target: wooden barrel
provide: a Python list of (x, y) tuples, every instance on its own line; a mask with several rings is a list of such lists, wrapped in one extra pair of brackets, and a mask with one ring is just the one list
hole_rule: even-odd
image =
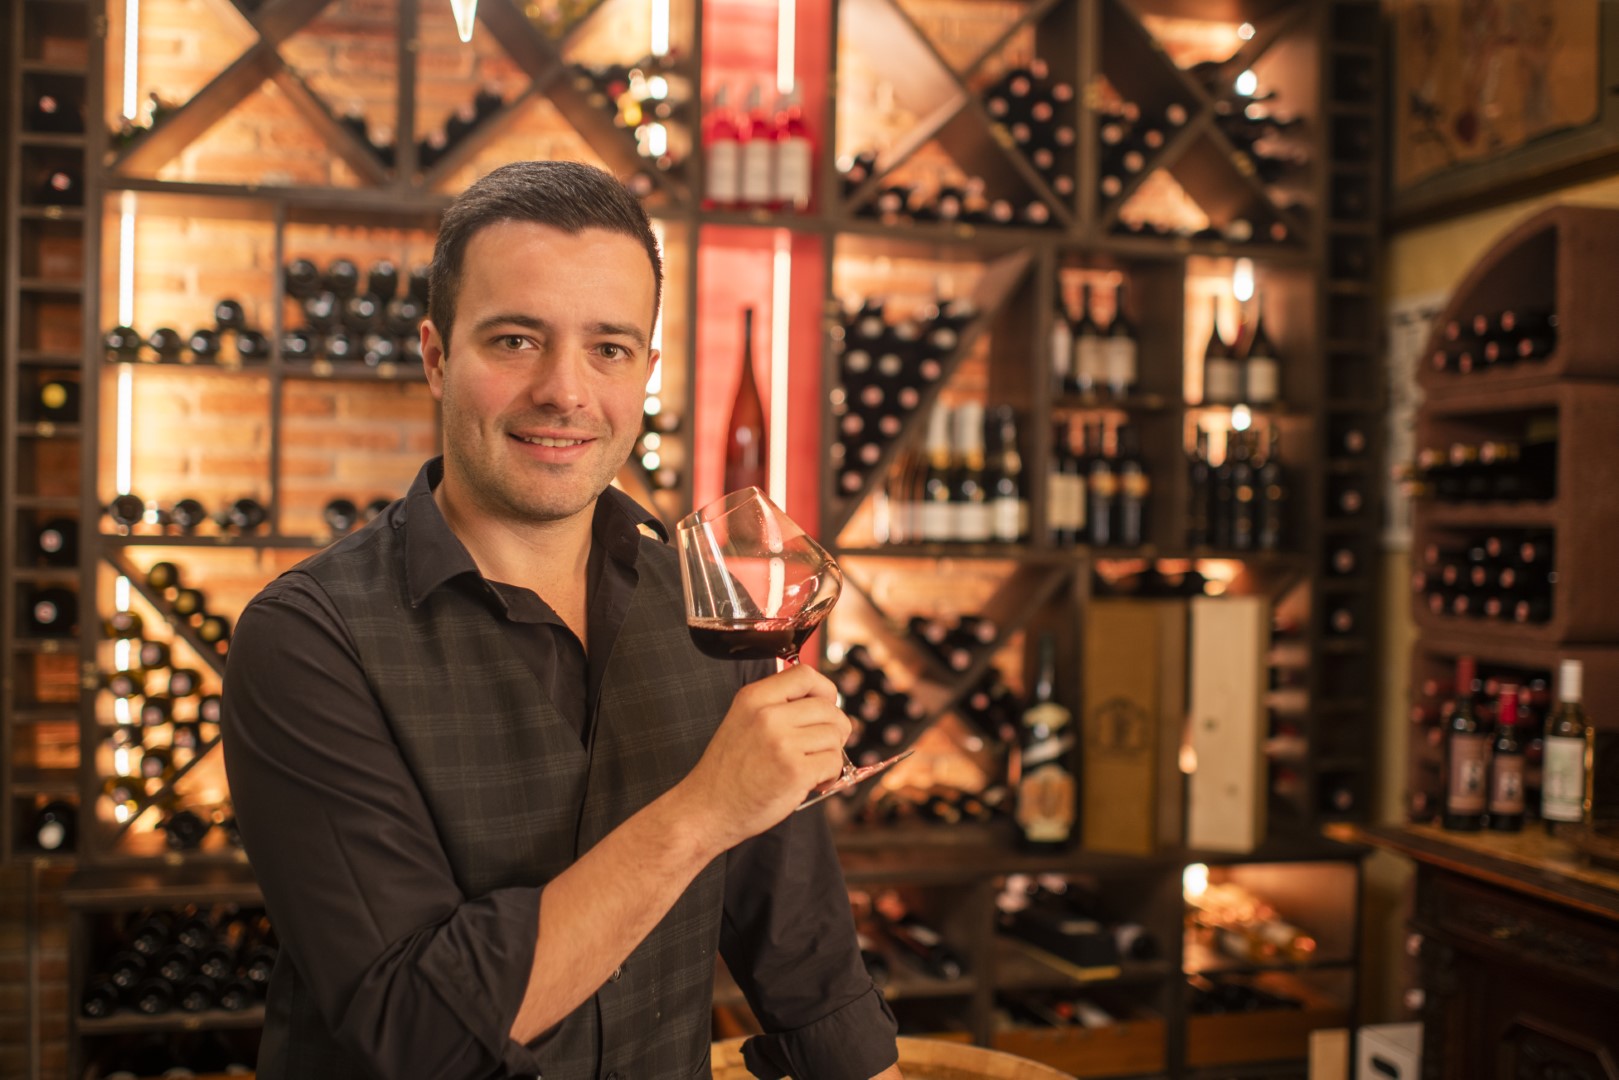
[[(1071, 1080), (1070, 1074), (1027, 1059), (1002, 1052), (940, 1040), (902, 1037), (897, 1040), (900, 1067), (907, 1080)], [(751, 1080), (751, 1075), (744, 1066), (741, 1052), (742, 1038), (714, 1043), (712, 1050), (713, 1080)]]

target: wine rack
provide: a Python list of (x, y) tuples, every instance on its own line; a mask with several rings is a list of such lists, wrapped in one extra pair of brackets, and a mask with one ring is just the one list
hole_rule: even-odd
[[(1556, 700), (1558, 670), (1564, 660), (1579, 660), (1593, 696), (1619, 677), (1619, 623), (1614, 622), (1603, 547), (1617, 522), (1610, 448), (1616, 437), (1612, 410), (1619, 401), (1619, 375), (1601, 341), (1611, 315), (1585, 281), (1598, 244), (1619, 226), (1619, 213), (1599, 208), (1556, 207), (1535, 215), (1506, 234), (1469, 272), (1438, 319), (1426, 354), (1442, 361), (1424, 365), (1419, 379), (1427, 394), (1417, 420), (1416, 445), (1431, 453), (1413, 469), (1415, 504), (1412, 611), (1419, 633), (1411, 655), (1412, 720), (1406, 812), (1412, 822), (1434, 822), (1444, 808), (1444, 722), (1457, 691), (1452, 684), (1458, 657), (1473, 657), (1487, 690), (1479, 705), (1487, 710), (1495, 683), (1520, 685), (1528, 691), (1528, 829), (1538, 828), (1538, 744), (1546, 709)], [(1501, 351), (1528, 330), (1500, 325), (1503, 311), (1541, 323), (1546, 313), (1556, 316), (1554, 349), (1532, 360), (1489, 363), (1463, 373), (1443, 359), (1480, 346), (1473, 321)], [(1607, 733), (1604, 717), (1594, 715), (1600, 738)]]
[[(924, 709), (905, 744), (963, 727), (969, 697), (993, 669), (1023, 688), (1029, 641), (1050, 631), (1063, 658), (1060, 699), (1082, 701), (1080, 620), (1099, 566), (1226, 563), (1234, 590), (1276, 592), (1310, 581), (1311, 746), (1367, 713), (1376, 606), (1357, 598), (1352, 633), (1328, 633), (1331, 612), (1365, 587), (1378, 472), (1375, 229), (1379, 211), (1377, 6), (1363, 0), (1235, 6), (1252, 32), (1215, 65), (1177, 54), (1153, 19), (1199, 9), (1116, 0), (1059, 0), (989, 14), (995, 27), (964, 42), (929, 5), (866, 0), (799, 6), (798, 61), (816, 157), (808, 205), (705, 208), (705, 161), (695, 144), (711, 77), (734, 73), (736, 51), (716, 44), (730, 16), (674, 5), (667, 82), (692, 88), (669, 122), (672, 153), (650, 155), (633, 134), (604, 40), (620, 25), (604, 3), (570, 4), (568, 17), (541, 25), (512, 0), (481, 0), (473, 54), (484, 81), (444, 75), (459, 63), (441, 6), (410, 4), (348, 24), (327, 0), (241, 6), (247, 39), (156, 87), (170, 99), (145, 128), (109, 136), (116, 79), (98, 38), (71, 64), (37, 55), (41, 27), (122, 13), (99, 1), (29, 0), (18, 14), (22, 87), (85, 86), (85, 133), (35, 132), (18, 184), (38, 194), (7, 221), (20, 277), (8, 283), (6, 424), (8, 536), (29, 536), (57, 516), (78, 519), (81, 558), (71, 569), (6, 554), (7, 597), (66, 578), (78, 587), (83, 625), (98, 626), (122, 577), (149, 624), (168, 622), (169, 599), (143, 585), (154, 559), (222, 575), (227, 606), (331, 538), (320, 507), (335, 494), (367, 498), (399, 481), (306, 475), (325, 427), (372, 437), (378, 416), (426, 397), (412, 366), (301, 358), (285, 346), (299, 320), (281, 273), (293, 258), (425, 261), (438, 216), (456, 190), (503, 159), (539, 154), (599, 161), (632, 184), (662, 232), (666, 263), (661, 404), (666, 415), (619, 482), (669, 522), (702, 500), (715, 400), (728, 400), (709, 360), (724, 300), (754, 286), (714, 253), (769, 259), (775, 230), (791, 235), (791, 401), (825, 401), (838, 376), (827, 299), (848, 296), (847, 267), (904, 261), (955, 267), (914, 292), (965, 301), (975, 313), (921, 399), (851, 492), (824, 462), (833, 430), (795, 419), (788, 509), (837, 544), (851, 584), (840, 607)], [(1195, 549), (1186, 545), (1184, 456), (1192, 424), (1230, 425), (1232, 407), (1203, 406), (1187, 377), (1198, 283), (1230, 276), (1237, 258), (1253, 260), (1268, 328), (1284, 355), (1283, 404), (1251, 410), (1258, 427), (1276, 426), (1292, 483), (1288, 540), (1277, 552)], [(1017, 412), (1029, 515), (1025, 543), (882, 545), (862, 534), (892, 464), (918, 448), (934, 407), (958, 400), (964, 389)], [(935, 828), (925, 846), (940, 854), (972, 842), (971, 871), (903, 868), (894, 852), (915, 834), (874, 829), (841, 836), (852, 877), (953, 878), (971, 911), (950, 925), (978, 974), (946, 996), (919, 994), (988, 1044), (996, 993), (1052, 989), (992, 937), (990, 876), (1020, 868), (1094, 872), (1135, 898), (1142, 861), (1081, 853), (1012, 857), (1005, 821)], [(136, 447), (133, 488), (161, 504), (196, 493), (213, 509), (247, 493), (268, 508), (260, 531), (180, 534), (147, 521), (119, 531), (101, 514), (111, 495), (111, 417), (126, 370), (140, 414), (208, 439), (222, 416), (259, 431), (235, 479), (202, 493), (141, 482), (159, 469)], [(270, 345), (262, 361), (232, 365), (119, 363), (100, 340), (116, 323), (121, 211), (133, 202), (135, 223), (196, 221), (198, 248), (138, 258), (134, 323), (147, 333), (167, 319), (182, 333), (207, 322), (205, 312), (148, 300), (164, 267), (216, 262), (219, 277), (199, 283), (209, 300), (235, 295)], [(1152, 484), (1144, 542), (1128, 548), (1053, 544), (1044, 484), (1051, 418), (1132, 425)], [(1128, 313), (1138, 329), (1139, 380), (1128, 398), (1058, 393), (1045, 337), (1062, 294), (1084, 281), (1128, 282)], [(110, 703), (78, 686), (110, 663), (105, 643), (18, 637), (8, 619), (5, 663), (19, 694), (6, 738), (55, 716), (88, 748), (103, 741)], [(1171, 957), (1162, 968), (1125, 974), (1128, 1066), (1181, 1076), (1188, 1004)], [(168, 852), (155, 833), (85, 812), (81, 861), (170, 881), (242, 870), (237, 851)], [(986, 615), (997, 629), (960, 670), (906, 639), (908, 614)], [(960, 566), (993, 583), (963, 609), (892, 598), (885, 578), (896, 564), (942, 580)], [(872, 64), (887, 69), (914, 121), (899, 139), (876, 139), (853, 90)], [(26, 374), (61, 372), (81, 380), (80, 422), (21, 413)], [(1364, 808), (1371, 748), (1360, 746), (1306, 772), (1305, 809), (1346, 783)], [(26, 244), (83, 234), (80, 280), (57, 281)], [(378, 78), (323, 61), (320, 43), (376, 32), (366, 49)], [(84, 164), (82, 207), (46, 195), (44, 165)], [(271, 118), (284, 123), (276, 148), (230, 156), (230, 138)], [(10, 774), (0, 843), (12, 844), (34, 779)], [(1286, 105), (1272, 140), (1255, 145), (1232, 111)], [(73, 747), (78, 770), (64, 791), (99, 804), (99, 767)], [(1035, 1055), (1071, 1062), (1082, 1032), (1037, 1032)], [(201, 667), (211, 646), (183, 623), (158, 634)], [(1051, 114), (1003, 102), (1024, 66)], [(217, 752), (138, 800), (141, 810), (219, 764)], [(1343, 502), (1345, 486), (1360, 492), (1356, 511), (1316, 528), (1314, 508)], [(437, 434), (415, 415), (414, 442), (388, 453), (425, 459)], [(863, 176), (841, 184), (837, 159), (876, 148)], [(1178, 920), (1179, 898), (1166, 883), (1151, 902)], [(1138, 156), (1116, 173), (1115, 138)], [(1182, 213), (1155, 217), (1167, 191)], [(961, 185), (959, 214), (940, 188)], [(1271, 160), (1304, 149), (1301, 165)], [(41, 339), (69, 325), (70, 341)]]

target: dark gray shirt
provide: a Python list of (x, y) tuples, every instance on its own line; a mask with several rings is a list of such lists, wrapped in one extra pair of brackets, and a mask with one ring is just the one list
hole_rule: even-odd
[[(478, 972), (482, 983), (522, 994), (536, 945), (539, 890), (502, 889), (488, 897), (465, 897), (448, 866), (438, 829), (390, 735), (389, 721), (370, 689), (353, 641), (330, 598), (308, 575), (292, 572), (274, 582), (243, 614), (233, 639), (225, 688), (225, 745), (232, 795), (252, 861), (283, 939), (282, 962), (295, 964), (303, 984), (352, 985), (381, 966), (391, 967), (389, 1000), (401, 1017), (442, 1016), (441, 1062), (461, 1062), (453, 1076), (498, 1077), (525, 1071), (527, 1050), (494, 1031), (469, 1032), (458, 1010), (443, 1005), (458, 989), (444, 980), (445, 970)], [(860, 965), (840, 869), (820, 814), (799, 814), (727, 853), (723, 954), (772, 1036), (750, 1047), (750, 1060), (765, 1073), (778, 1076), (812, 1061), (823, 1075), (871, 1076), (894, 1062), (893, 1018)], [(589, 726), (607, 663), (635, 589), (639, 525), (660, 529), (627, 497), (610, 489), (597, 504), (588, 574), (588, 652), (552, 609), (530, 590), (486, 581), (431, 499), (442, 468), (437, 460), (424, 467), (406, 500), (409, 557), (401, 568), (413, 591), (471, 590), (528, 660), (538, 683), (590, 747)], [(399, 964), (395, 940), (443, 922), (469, 900), (482, 902), (487, 913), (455, 936), (456, 964)], [(421, 1030), (414, 1031), (408, 1061), (391, 1041), (386, 1015), (354, 1049), (383, 1077), (413, 1077), (421, 1063)], [(307, 868), (353, 861), (353, 852), (388, 852), (387, 860), (321, 876), (322, 888), (310, 888)], [(466, 1047), (500, 1043), (510, 1044), (499, 1061), (468, 1061)], [(518, 1004), (513, 1001), (489, 1025), (508, 1023)]]

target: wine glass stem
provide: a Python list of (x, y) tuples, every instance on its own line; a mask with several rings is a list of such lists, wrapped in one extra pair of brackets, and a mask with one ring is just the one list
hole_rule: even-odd
[[(840, 752), (843, 761), (841, 779), (846, 781), (852, 778), (856, 772), (856, 768), (847, 753), (847, 747), (841, 747)], [(783, 669), (797, 666), (800, 662), (798, 650), (780, 657)]]

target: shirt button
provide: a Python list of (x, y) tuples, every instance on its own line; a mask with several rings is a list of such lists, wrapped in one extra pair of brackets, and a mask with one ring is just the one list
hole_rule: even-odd
[[(612, 973), (608, 979), (612, 982), (618, 982), (623, 975), (624, 969), (620, 964)], [(615, 1076), (610, 1076), (607, 1080), (615, 1080)]]

